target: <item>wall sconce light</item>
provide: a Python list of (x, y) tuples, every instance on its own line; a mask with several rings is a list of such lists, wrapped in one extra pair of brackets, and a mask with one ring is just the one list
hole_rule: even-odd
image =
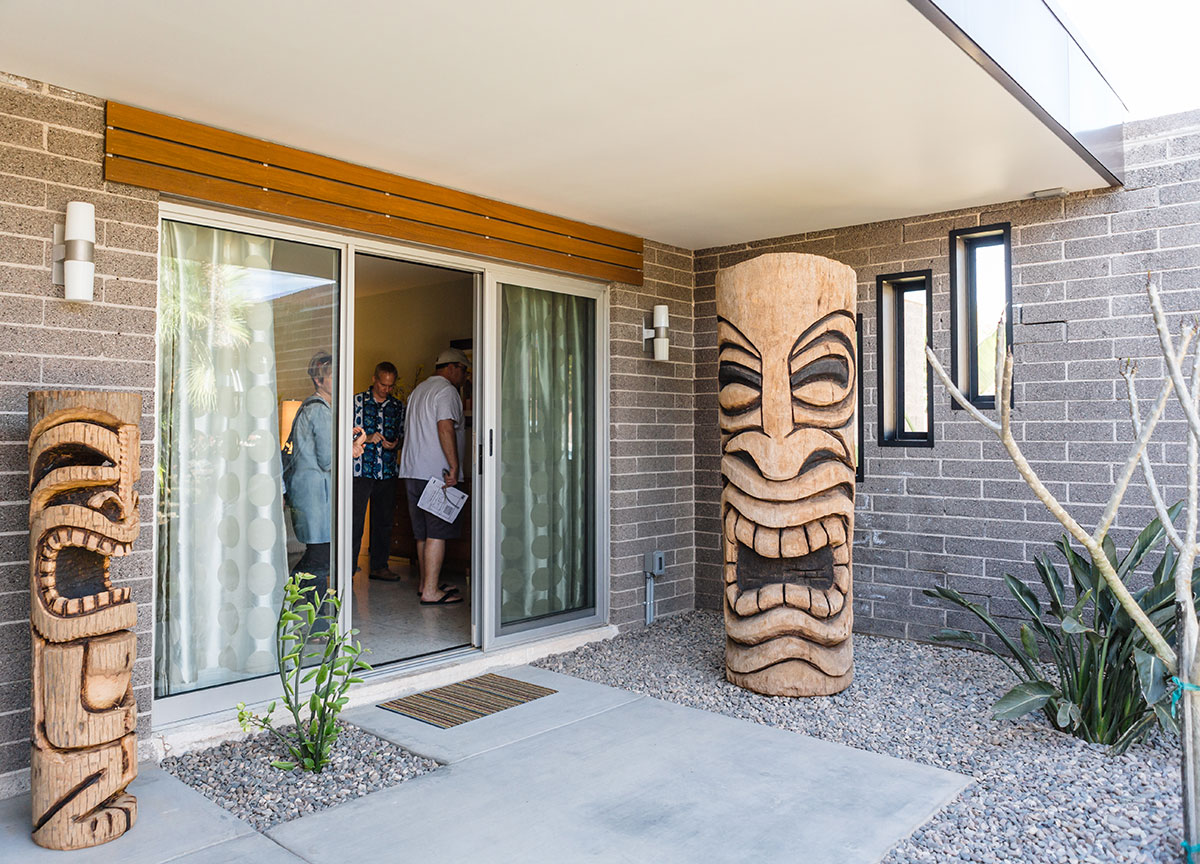
[(644, 343), (653, 340), (653, 359), (657, 361), (665, 361), (669, 359), (669, 341), (667, 333), (669, 323), (668, 306), (664, 304), (653, 306), (652, 328), (643, 327), (643, 337)]
[(92, 203), (72, 201), (67, 204), (65, 226), (57, 223), (54, 227), (52, 276), (54, 284), (65, 286), (65, 299), (75, 301), (92, 301), (94, 293), (95, 208)]

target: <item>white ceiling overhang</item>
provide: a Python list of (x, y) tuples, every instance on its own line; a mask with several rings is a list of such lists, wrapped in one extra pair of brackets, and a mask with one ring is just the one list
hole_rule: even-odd
[(273, 0), (110, 0), (104, 3), (6, 3), (0, 46), (2, 71), (692, 249), (1024, 198), (1036, 190), (1098, 188), (1109, 182), (906, 0), (727, 2), (723, 0), (535, 0), (440, 2)]

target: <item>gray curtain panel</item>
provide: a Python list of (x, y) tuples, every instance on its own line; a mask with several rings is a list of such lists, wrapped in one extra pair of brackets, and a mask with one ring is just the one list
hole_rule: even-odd
[(502, 286), (501, 404), (500, 517), (501, 626), (594, 606), (595, 514), (594, 442), (595, 300), (506, 284)]
[(255, 275), (270, 271), (274, 240), (167, 220), (163, 225), (160, 273), (160, 385), (159, 428), (156, 694), (165, 696), (275, 671), (274, 629), (287, 572), (286, 537), (280, 489), (280, 452), (274, 319), (268, 283)]

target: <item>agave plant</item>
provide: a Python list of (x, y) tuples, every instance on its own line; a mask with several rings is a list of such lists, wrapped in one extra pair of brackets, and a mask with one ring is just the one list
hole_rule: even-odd
[[(1020, 681), (996, 703), (994, 717), (1010, 720), (1040, 709), (1054, 728), (1091, 742), (1107, 744), (1118, 753), (1147, 735), (1157, 723), (1164, 730), (1178, 735), (1177, 722), (1170, 709), (1166, 667), (1148, 648), (1144, 636), (1105, 585), (1096, 563), (1078, 555), (1065, 535), (1054, 545), (1066, 560), (1071, 593), (1048, 552), (1033, 561), (1049, 602), (1044, 606), (1030, 587), (1010, 574), (1003, 579), (1028, 620), (1013, 637), (983, 608), (949, 587), (925, 590), (929, 597), (939, 597), (973, 613), (1000, 642), (1008, 656), (996, 650), (973, 632), (944, 628), (933, 637), (935, 641), (967, 644), (998, 656)], [(1148, 585), (1132, 593), (1139, 607), (1173, 645), (1175, 637), (1174, 583), (1175, 550), (1168, 546), (1156, 565)], [(1110, 537), (1103, 540), (1106, 557), (1123, 580), (1162, 544), (1166, 532), (1157, 518), (1141, 532), (1126, 555), (1119, 559)], [(1200, 569), (1193, 571), (1193, 595), (1200, 586)], [(1173, 519), (1183, 509), (1182, 501), (1168, 511)]]

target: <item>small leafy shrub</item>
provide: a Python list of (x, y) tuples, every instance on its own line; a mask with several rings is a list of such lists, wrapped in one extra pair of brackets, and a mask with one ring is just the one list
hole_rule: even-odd
[[(291, 716), (295, 728), (276, 729), (273, 718), (277, 703), (272, 700), (263, 716), (252, 713), (243, 702), (237, 705), (239, 723), (246, 732), (256, 728), (268, 731), (286, 750), (291, 759), (273, 761), (272, 765), (283, 770), (297, 768), (318, 773), (330, 762), (330, 753), (338, 735), (336, 717), (349, 701), (345, 694), (349, 686), (362, 681), (355, 673), (371, 669), (361, 658), (363, 650), (360, 643), (351, 641), (357, 630), (340, 633), (338, 624), (339, 598), (332, 589), (319, 599), (315, 587), (302, 583), (316, 578), (310, 574), (297, 573), (288, 581), (276, 631), (276, 646), (284, 706)], [(314, 687), (306, 699), (301, 693), (311, 681)]]
[[(1008, 658), (968, 631), (945, 629), (934, 635), (934, 641), (964, 643), (988, 651), (1002, 660), (1020, 681), (995, 704), (996, 719), (1013, 719), (1040, 709), (1055, 729), (1120, 752), (1149, 733), (1156, 722), (1166, 731), (1178, 733), (1177, 723), (1170, 709), (1165, 665), (1149, 651), (1142, 634), (1105, 585), (1095, 564), (1076, 554), (1065, 535), (1055, 545), (1067, 562), (1074, 601), (1070, 600), (1063, 581), (1048, 552), (1033, 561), (1049, 600), (1045, 610), (1031, 588), (1009, 574), (1003, 578), (1027, 619), (1014, 639), (983, 608), (949, 587), (924, 590), (926, 596), (939, 597), (973, 613), (1007, 650)], [(1175, 550), (1168, 545), (1153, 573), (1149, 586), (1132, 593), (1136, 601), (1168, 641), (1175, 642), (1174, 584)], [(1138, 537), (1129, 551), (1120, 561), (1110, 538), (1103, 543), (1106, 556), (1124, 580), (1166, 537), (1157, 518)], [(1056, 681), (1048, 678), (1041, 658), (1046, 655), (1056, 674)], [(1193, 594), (1200, 583), (1200, 569), (1193, 572)], [(1181, 511), (1182, 501), (1168, 511), (1173, 518)]]

